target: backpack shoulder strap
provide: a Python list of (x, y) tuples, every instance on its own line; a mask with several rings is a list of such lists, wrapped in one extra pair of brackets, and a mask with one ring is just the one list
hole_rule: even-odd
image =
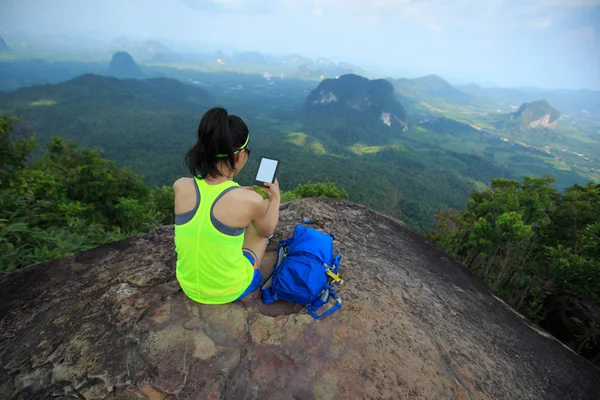
[[(329, 315), (338, 310), (342, 306), (342, 302), (333, 289), (329, 288), (327, 296), (327, 301), (323, 302), (319, 302), (320, 304), (316, 306), (310, 305), (312, 306), (307, 306), (307, 311), (313, 318), (318, 319)], [(328, 302), (329, 298), (335, 299), (336, 303), (333, 307), (319, 315), (316, 312), (322, 305)]]
[(277, 297), (272, 289), (272, 285), (273, 275), (285, 257), (285, 252), (291, 240), (289, 238), (279, 242), (276, 261), (273, 267), (273, 271), (267, 279), (260, 287), (262, 300), (264, 304), (270, 304), (276, 301)]

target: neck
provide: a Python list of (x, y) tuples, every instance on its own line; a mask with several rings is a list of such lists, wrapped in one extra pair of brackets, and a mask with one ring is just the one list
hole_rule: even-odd
[(217, 166), (217, 168), (221, 174), (221, 176), (215, 178), (211, 177), (209, 177), (205, 178), (206, 181), (212, 184), (217, 184), (222, 183), (228, 181), (232, 181), (235, 176), (235, 171), (231, 171), (227, 166), (222, 163), (221, 164)]

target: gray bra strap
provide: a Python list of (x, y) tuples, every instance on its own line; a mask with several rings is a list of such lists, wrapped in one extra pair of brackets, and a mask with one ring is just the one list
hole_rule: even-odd
[(192, 210), (182, 214), (175, 215), (175, 224), (178, 225), (182, 225), (190, 221), (191, 221), (198, 209), (200, 204), (200, 192), (195, 177), (194, 179), (194, 183), (196, 194), (196, 202), (195, 206)]
[(226, 235), (233, 236), (238, 236), (243, 234), (246, 228), (235, 228), (228, 226), (224, 224), (215, 217), (213, 212), (215, 204), (227, 193), (232, 190), (239, 188), (240, 187), (235, 186), (227, 189), (222, 192), (216, 199), (211, 207), (210, 215), (211, 221), (214, 227), (220, 232)]

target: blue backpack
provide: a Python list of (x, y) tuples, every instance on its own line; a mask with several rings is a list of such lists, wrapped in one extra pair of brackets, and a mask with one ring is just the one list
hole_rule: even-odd
[[(294, 229), (293, 236), (279, 243), (277, 257), (273, 272), (261, 287), (262, 302), (269, 305), (278, 299), (305, 305), (309, 314), (314, 318), (318, 319), (334, 312), (341, 307), (342, 303), (332, 286), (343, 283), (338, 274), (341, 256), (334, 256), (333, 241), (335, 237), (331, 234), (326, 234), (306, 226), (311, 221), (305, 221)], [(332, 308), (319, 315), (316, 312), (320, 307), (328, 303), (331, 297), (337, 302)]]

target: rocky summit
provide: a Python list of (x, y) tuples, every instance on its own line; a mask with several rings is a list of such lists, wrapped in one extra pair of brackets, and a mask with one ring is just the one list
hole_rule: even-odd
[(342, 273), (345, 283), (338, 292), (344, 301), (341, 310), (321, 320), (314, 320), (301, 308), (284, 302), (263, 306), (257, 292), (242, 301), (220, 306), (200, 305), (184, 297), (176, 281), (172, 226), (165, 226), (138, 237), (105, 245), (60, 261), (35, 265), (0, 278), (1, 295), (0, 310), (0, 399), (10, 399), (451, 399), (593, 399), (600, 393), (600, 371), (541, 330), (536, 328), (491, 294), (480, 281), (401, 222), (344, 200), (306, 199), (282, 205), (281, 222), (261, 268), (266, 275), (272, 267), (277, 240), (287, 237), (299, 221), (311, 219), (317, 228), (337, 235), (336, 248), (343, 256)]

